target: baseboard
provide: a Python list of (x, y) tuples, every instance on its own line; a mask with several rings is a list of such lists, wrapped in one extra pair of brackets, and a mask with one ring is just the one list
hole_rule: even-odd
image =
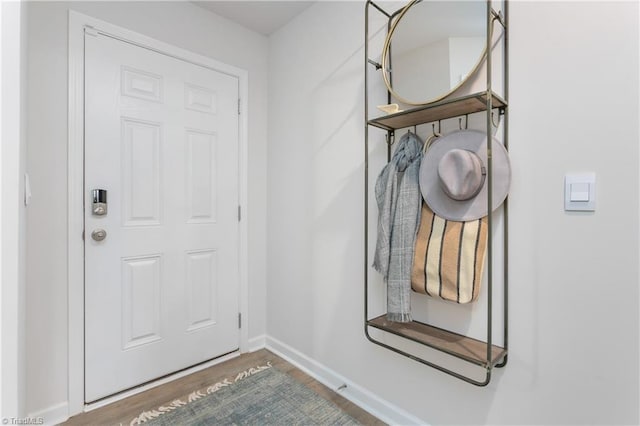
[(69, 413), (68, 402), (65, 401), (34, 413), (29, 413), (26, 420), (33, 422), (31, 424), (53, 425), (57, 425), (69, 419)]
[(267, 335), (266, 340), (266, 348), (302, 370), (309, 375), (384, 422), (391, 425), (426, 425), (427, 423), (374, 394), (368, 390), (348, 380), (334, 371), (295, 349)]
[(248, 342), (248, 352), (254, 352), (258, 350), (262, 349), (266, 347), (266, 335), (262, 334), (264, 335), (257, 336), (249, 339)]

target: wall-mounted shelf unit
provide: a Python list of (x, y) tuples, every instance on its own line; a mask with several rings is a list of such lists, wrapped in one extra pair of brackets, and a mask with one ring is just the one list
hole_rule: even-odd
[[(467, 95), (457, 96), (452, 95), (436, 102), (414, 107), (395, 113), (369, 119), (369, 73), (382, 73), (381, 66), (369, 56), (369, 11), (373, 10), (388, 19), (387, 32), (393, 27), (394, 20), (402, 13), (404, 7), (391, 14), (372, 1), (368, 0), (365, 9), (365, 187), (364, 224), (365, 228), (364, 285), (364, 327), (366, 337), (373, 343), (472, 384), (485, 387), (490, 382), (492, 369), (506, 366), (508, 354), (508, 206), (507, 201), (503, 204), (502, 273), (503, 291), (502, 295), (503, 333), (501, 346), (494, 344), (493, 306), (493, 287), (494, 275), (493, 254), (495, 242), (493, 213), (488, 215), (487, 268), (487, 325), (485, 338), (481, 340), (415, 320), (407, 323), (387, 321), (385, 314), (370, 318), (369, 300), (370, 294), (369, 283), (369, 198), (370, 194), (369, 169), (369, 130), (373, 127), (387, 131), (386, 144), (393, 143), (396, 130), (478, 113), (486, 113), (486, 133), (489, 141), (493, 136), (493, 113), (497, 111), (503, 118), (503, 143), (508, 150), (508, 0), (502, 2), (503, 6), (500, 12), (492, 8), (492, 0), (486, 0), (486, 23), (487, 27), (486, 48), (483, 61), (487, 79), (486, 90)], [(484, 379), (478, 379), (416, 354), (393, 344), (393, 340), (377, 338), (371, 334), (371, 330), (399, 337), (407, 341), (434, 349), (453, 358), (467, 362), (484, 370)], [(493, 24), (502, 29), (502, 48), (503, 86), (502, 97), (495, 93), (492, 88)], [(488, 149), (488, 181), (491, 188), (492, 176), (491, 155)], [(488, 189), (487, 204), (492, 205), (492, 192)], [(392, 93), (387, 91), (388, 104), (393, 101)], [(388, 155), (392, 152), (389, 146)]]

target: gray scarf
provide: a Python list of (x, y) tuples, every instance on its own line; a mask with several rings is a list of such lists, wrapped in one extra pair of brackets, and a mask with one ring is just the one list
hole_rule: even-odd
[(422, 142), (414, 133), (406, 133), (400, 140), (391, 160), (382, 170), (376, 181), (375, 192), (379, 212), (377, 232), (377, 241), (373, 267), (384, 276), (387, 284), (387, 317), (390, 321), (411, 322), (410, 305), (411, 275), (415, 240), (420, 219), (422, 197), (419, 186), (419, 173), (422, 156)]

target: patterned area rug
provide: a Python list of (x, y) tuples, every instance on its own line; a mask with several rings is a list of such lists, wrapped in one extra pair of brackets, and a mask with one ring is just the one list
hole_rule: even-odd
[(359, 423), (333, 403), (325, 399), (301, 383), (267, 364), (241, 372), (234, 378), (228, 379), (192, 393), (185, 397), (174, 401), (150, 411), (146, 411), (130, 421), (131, 426), (144, 423), (150, 425), (335, 425), (358, 425)]

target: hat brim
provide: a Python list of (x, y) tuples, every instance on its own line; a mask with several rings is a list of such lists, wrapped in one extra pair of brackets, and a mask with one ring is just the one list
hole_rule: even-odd
[[(459, 130), (436, 139), (425, 154), (421, 163), (419, 179), (420, 187), (423, 198), (427, 204), (435, 214), (445, 219), (455, 221), (469, 221), (478, 219), (488, 215), (488, 202), (487, 197), (489, 177), (488, 173), (486, 133), (474, 130)], [(458, 201), (451, 198), (443, 191), (438, 174), (438, 164), (442, 158), (450, 149), (463, 149), (473, 152), (479, 157), (487, 171), (487, 176), (480, 191), (473, 197), (467, 200)], [(492, 198), (492, 211), (498, 208), (504, 201), (509, 191), (511, 176), (511, 168), (508, 154), (504, 146), (496, 138), (492, 138), (492, 181), (493, 185)]]

